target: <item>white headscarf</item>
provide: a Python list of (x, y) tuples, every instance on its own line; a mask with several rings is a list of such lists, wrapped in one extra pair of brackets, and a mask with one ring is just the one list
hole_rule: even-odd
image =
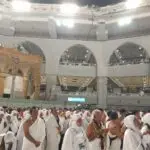
[(78, 114), (74, 114), (71, 118), (71, 127), (74, 128), (79, 128), (77, 124), (77, 120), (81, 119), (81, 116)]
[(142, 118), (142, 122), (145, 124), (146, 124), (150, 125), (150, 113), (145, 114)]
[(134, 120), (135, 120), (135, 116), (134, 115), (131, 115), (127, 116), (124, 120), (124, 125), (128, 128), (133, 130), (137, 132), (140, 132), (140, 128), (139, 130), (135, 125)]

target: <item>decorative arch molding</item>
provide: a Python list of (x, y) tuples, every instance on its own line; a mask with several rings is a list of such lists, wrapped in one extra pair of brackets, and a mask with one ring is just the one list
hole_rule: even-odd
[(70, 46), (66, 49), (64, 49), (64, 50), (61, 54), (59, 58), (59, 62), (58, 65), (60, 62), (62, 57), (65, 53), (65, 52), (69, 51), (67, 52), (71, 51), (75, 51), (75, 48), (79, 48), (80, 50), (80, 52), (81, 50), (83, 55), (83, 53), (87, 54), (85, 53), (90, 53), (91, 57), (92, 56), (95, 63), (97, 66), (97, 60), (94, 54), (91, 49), (86, 46), (83, 44), (75, 44), (71, 46)]
[(17, 49), (22, 52), (25, 53), (31, 54), (34, 55), (38, 55), (43, 58), (43, 63), (46, 63), (46, 58), (44, 53), (41, 47), (33, 42), (26, 40), (28, 41), (22, 41), (17, 45)]
[[(147, 59), (148, 62), (149, 57), (150, 59), (148, 51), (142, 46), (141, 45), (136, 43), (137, 42), (128, 42), (128, 41), (120, 45), (114, 50), (113, 49), (113, 54), (112, 52), (108, 60), (107, 64), (110, 64), (114, 66), (116, 64), (112, 64), (116, 62), (117, 63), (122, 63), (120, 62), (121, 60), (123, 64), (125, 60), (126, 61), (128, 62), (129, 59), (133, 59), (133, 60), (134, 61), (134, 59), (136, 59), (140, 61), (141, 58), (141, 62)], [(133, 63), (138, 64), (138, 62), (134, 62)]]

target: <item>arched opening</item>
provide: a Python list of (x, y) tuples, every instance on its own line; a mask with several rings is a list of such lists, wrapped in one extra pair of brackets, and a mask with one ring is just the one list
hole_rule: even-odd
[[(109, 65), (113, 67), (114, 65), (117, 70), (117, 65), (118, 67), (120, 66), (124, 67), (125, 65), (129, 67), (136, 67), (140, 69), (140, 66), (146, 64), (150, 63), (150, 58), (146, 50), (140, 45), (135, 44), (133, 43), (127, 42), (116, 49), (111, 56), (109, 61)], [(122, 77), (124, 76), (113, 77), (113, 76), (108, 78), (108, 92), (114, 94), (136, 94), (140, 95), (141, 93), (145, 92), (145, 93), (149, 91), (150, 93), (150, 80), (149, 75), (145, 73), (145, 75), (126, 76)]]
[(95, 57), (92, 52), (92, 51), (85, 47), (85, 46), (78, 44), (79, 45), (75, 45), (71, 47), (65, 51), (64, 52), (61, 56), (59, 63), (61, 64), (65, 64), (66, 66), (67, 62), (69, 64), (76, 65), (80, 64), (81, 65), (96, 65), (96, 61)]
[(146, 51), (142, 46), (132, 43), (128, 43), (130, 42), (126, 43), (117, 48), (113, 53), (110, 58), (109, 63), (112, 66), (119, 65), (136, 64), (145, 63), (149, 63), (149, 59), (150, 60), (148, 55)]
[[(22, 42), (17, 45), (17, 49), (21, 52), (27, 54), (37, 55), (41, 57), (42, 59), (42, 63), (40, 68), (41, 78), (40, 93), (40, 99), (45, 99), (46, 97), (46, 75), (45, 71), (46, 65), (46, 59), (42, 49), (37, 45), (29, 41), (25, 41), (23, 42)], [(30, 78), (32, 75), (32, 73), (29, 73)], [(27, 92), (30, 93), (34, 93), (32, 92)], [(31, 89), (32, 91), (34, 90), (32, 89)], [(35, 81), (30, 81), (33, 82)], [(44, 77), (44, 81), (43, 79)], [(30, 96), (31, 98), (31, 95)]]
[(45, 56), (42, 49), (37, 45), (29, 41), (26, 41), (22, 42), (17, 45), (17, 49), (21, 52), (28, 54), (38, 55), (42, 57), (43, 61), (43, 63), (47, 63), (46, 62)]
[[(62, 92), (63, 93), (74, 95), (82, 97), (83, 96), (87, 96), (90, 94), (96, 93), (97, 86), (96, 85), (96, 79), (97, 65), (95, 57), (90, 49), (89, 49), (83, 45), (78, 44), (73, 46), (72, 46), (63, 52), (63, 53), (60, 58), (59, 63), (60, 68), (63, 68), (64, 66), (63, 72), (59, 72), (60, 75), (57, 76), (57, 91), (60, 91), (56, 93), (58, 93)], [(70, 74), (68, 70), (71, 70), (76, 73), (73, 74)], [(94, 70), (92, 71), (94, 75), (89, 75), (90, 70)], [(50, 93), (54, 93), (52, 92), (55, 91), (55, 88), (51, 88), (54, 90)]]

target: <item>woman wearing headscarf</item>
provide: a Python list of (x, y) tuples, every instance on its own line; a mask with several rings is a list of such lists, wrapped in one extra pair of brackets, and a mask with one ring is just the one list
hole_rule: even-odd
[(150, 149), (150, 113), (148, 113), (146, 114), (142, 117), (143, 126), (141, 130), (143, 137), (143, 141), (145, 148), (149, 149), (148, 148)]
[(72, 123), (71, 127), (69, 127), (65, 134), (62, 146), (62, 150), (89, 150), (88, 143), (88, 141), (86, 135), (82, 126), (82, 119), (80, 115), (78, 114), (74, 114), (72, 117)]
[(131, 115), (127, 116), (124, 120), (124, 124), (126, 127), (127, 128), (125, 132), (124, 137), (123, 150), (144, 150), (144, 147), (142, 141), (142, 136), (140, 132), (140, 126), (139, 122), (135, 116), (136, 115)]

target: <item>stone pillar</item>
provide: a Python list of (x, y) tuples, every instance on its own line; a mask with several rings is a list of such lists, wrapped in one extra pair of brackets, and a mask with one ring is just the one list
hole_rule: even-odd
[(24, 98), (26, 98), (28, 94), (27, 95), (28, 91), (28, 84), (29, 82), (27, 77), (24, 77), (23, 82), (23, 87), (24, 91), (23, 89), (24, 93)]
[(14, 92), (15, 84), (15, 80), (16, 76), (14, 75), (12, 76), (12, 80), (11, 93), (10, 98), (13, 99), (14, 97)]
[(52, 92), (51, 94), (52, 90), (52, 87), (56, 86), (57, 82), (57, 76), (55, 75), (51, 75), (47, 74), (46, 77), (47, 75), (46, 89), (46, 100), (50, 100), (51, 98), (51, 96)]
[(97, 94), (98, 102), (97, 100), (98, 105), (102, 108), (106, 108), (107, 106), (107, 77), (97, 77)]
[(4, 75), (0, 75), (0, 96), (3, 96), (4, 90), (5, 84), (4, 86), (5, 82), (5, 76)]

